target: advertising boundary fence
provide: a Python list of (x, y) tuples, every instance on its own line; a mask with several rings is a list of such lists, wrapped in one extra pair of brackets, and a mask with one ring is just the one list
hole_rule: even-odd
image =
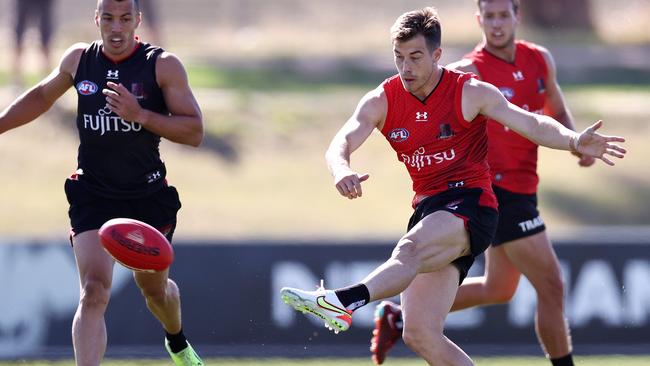
[[(327, 331), (321, 323), (297, 313), (282, 303), (278, 291), (283, 286), (316, 287), (322, 277), (327, 287), (338, 287), (357, 281), (390, 255), (393, 244), (389, 242), (271, 242), (267, 241), (229, 242), (177, 243), (175, 262), (170, 276), (179, 283), (183, 298), (184, 329), (190, 340), (208, 356), (259, 357), (312, 357), (335, 354), (342, 356), (366, 356), (371, 331), (373, 304), (355, 313), (354, 326), (347, 332), (337, 335)], [(556, 241), (556, 249), (562, 265), (567, 293), (566, 304), (576, 353), (650, 353), (650, 237), (633, 240)], [(0, 359), (71, 356), (70, 324), (78, 299), (78, 279), (70, 246), (39, 243), (4, 243), (0, 246), (0, 315)], [(523, 278), (510, 304), (477, 308), (455, 313), (449, 316), (446, 335), (474, 354), (540, 354), (534, 332), (535, 291)], [(111, 302), (106, 316), (109, 340), (108, 356), (165, 356), (162, 346), (163, 332), (147, 310), (129, 271), (116, 265)], [(480, 274), (483, 267), (480, 259), (472, 269), (471, 276)], [(395, 351), (395, 355), (411, 354), (401, 344)]]

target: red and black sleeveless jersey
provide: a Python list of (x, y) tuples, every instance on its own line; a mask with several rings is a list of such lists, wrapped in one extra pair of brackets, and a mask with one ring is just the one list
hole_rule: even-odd
[[(524, 109), (534, 113), (543, 113), (546, 97), (546, 88), (545, 84), (548, 72), (545, 60), (536, 45), (523, 41), (516, 41), (516, 50), (514, 63), (510, 63), (492, 54), (480, 45), (464, 58), (471, 60), (477, 69), (480, 79), (497, 87), (510, 102)], [(536, 144), (515, 132), (510, 130), (496, 121), (490, 120), (488, 124), (488, 134), (489, 138), (488, 159), (491, 171), (493, 183), (497, 186), (516, 193), (531, 194), (536, 192), (539, 179), (536, 173), (538, 148)]]
[(423, 101), (405, 90), (398, 75), (389, 78), (382, 84), (388, 101), (388, 109), (385, 123), (381, 131), (397, 154), (397, 158), (404, 163), (411, 177), (415, 194), (413, 207), (424, 198), (447, 190), (460, 187), (473, 188), (478, 187), (484, 190), (479, 204), (496, 208), (496, 200), (492, 191), (487, 160), (487, 146), (486, 119), (480, 115), (470, 123), (463, 118), (461, 108), (462, 89), (465, 82), (470, 78), (471, 74), (443, 69), (440, 81), (428, 97)]
[(160, 157), (159, 150), (160, 137), (143, 128), (137, 121), (126, 121), (113, 112), (107, 107), (106, 98), (102, 91), (109, 81), (120, 83), (134, 94), (143, 108), (159, 113), (169, 114), (161, 90), (156, 81), (155, 70), (156, 58), (164, 51), (160, 48), (147, 44), (140, 44), (131, 56), (116, 64), (103, 54), (101, 41), (95, 41), (84, 50), (80, 59), (74, 82), (78, 97), (77, 124), (80, 140), (78, 151), (78, 178), (91, 192), (112, 198), (133, 198), (147, 196), (163, 187), (166, 174), (165, 166)]

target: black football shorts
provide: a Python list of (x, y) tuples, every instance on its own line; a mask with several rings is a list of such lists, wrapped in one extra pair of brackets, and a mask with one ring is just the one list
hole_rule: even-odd
[(537, 208), (537, 198), (536, 194), (521, 194), (512, 192), (499, 187), (493, 186), (494, 191), (499, 205), (499, 220), (495, 237), (492, 245), (497, 246), (515, 240), (530, 236), (545, 231), (545, 226)]
[(176, 189), (172, 186), (165, 185), (162, 189), (146, 197), (131, 199), (125, 199), (107, 198), (89, 191), (81, 181), (73, 179), (66, 179), (65, 186), (65, 192), (70, 206), (68, 213), (71, 221), (72, 231), (72, 236), (90, 230), (97, 230), (107, 221), (114, 218), (130, 218), (145, 222), (161, 231), (171, 243), (176, 224), (178, 211), (182, 206)]
[(484, 191), (480, 188), (455, 188), (436, 195), (430, 196), (421, 201), (416, 207), (414, 212), (409, 221), (407, 230), (411, 229), (426, 216), (437, 211), (447, 211), (463, 219), (470, 238), (470, 254), (458, 258), (451, 263), (459, 269), (460, 275), (459, 283), (462, 283), (474, 261), (475, 257), (483, 253), (492, 242), (497, 225), (498, 213), (494, 208), (479, 205), (479, 200)]

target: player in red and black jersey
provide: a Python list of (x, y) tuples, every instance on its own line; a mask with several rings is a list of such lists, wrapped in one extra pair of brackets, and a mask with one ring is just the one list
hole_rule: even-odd
[(596, 157), (611, 165), (610, 156), (622, 158), (626, 150), (612, 143), (624, 139), (600, 135), (595, 132), (602, 124), (598, 122), (580, 134), (568, 129), (552, 118), (526, 111), (508, 102), (496, 87), (465, 74), (440, 67), (440, 25), (435, 8), (426, 8), (402, 14), (391, 29), (395, 64), (399, 74), (363, 96), (355, 112), (334, 137), (326, 155), (336, 188), (343, 197), (354, 199), (362, 196), (362, 184), (370, 176), (358, 173), (350, 167), (350, 156), (376, 129), (382, 132), (405, 166), (413, 181), (415, 211), (409, 222), (408, 231), (398, 242), (390, 258), (359, 283), (345, 288), (310, 291), (286, 287), (280, 290), (283, 300), (299, 311), (308, 312), (324, 320), (325, 325), (337, 331), (347, 330), (351, 324), (353, 311), (369, 302), (401, 294), (403, 310), (403, 337), (408, 346), (431, 365), (473, 365), (471, 359), (443, 334), (444, 321), (453, 303), (459, 284), (464, 278), (475, 257), (486, 249), (492, 240), (497, 223), (496, 201), (492, 192), (487, 159), (487, 118), (494, 119), (541, 145), (557, 149), (570, 150)]
[[(190, 88), (184, 66), (176, 56), (159, 48), (139, 41), (134, 35), (142, 17), (136, 0), (98, 0), (95, 21), (102, 39), (89, 45), (78, 43), (68, 49), (53, 72), (41, 82), (22, 95), (0, 114), (0, 134), (30, 122), (45, 112), (73, 85), (78, 95), (77, 125), (80, 139), (76, 173), (66, 181), (65, 190), (70, 205), (69, 214), (72, 226), (71, 239), (79, 273), (81, 291), (79, 305), (73, 321), (73, 345), (77, 365), (99, 365), (106, 349), (107, 337), (104, 316), (110, 297), (114, 260), (102, 249), (97, 231), (105, 221), (119, 217), (127, 217), (143, 221), (159, 229), (171, 240), (176, 223), (176, 216), (181, 204), (175, 188), (167, 185), (165, 167), (158, 150), (161, 137), (184, 145), (199, 146), (203, 137), (202, 114)], [(147, 306), (166, 331), (165, 345), (177, 366), (203, 365), (183, 334), (181, 320), (180, 297), (176, 283), (168, 278), (169, 269), (154, 273), (134, 272), (134, 278), (146, 301)]]
[[(469, 278), (461, 286), (452, 307), (452, 311), (479, 305), (502, 303), (509, 301), (515, 293), (522, 272), (537, 291), (538, 305), (535, 321), (538, 338), (552, 364), (556, 366), (573, 366), (571, 343), (567, 322), (564, 317), (564, 291), (559, 263), (545, 230), (545, 226), (537, 209), (537, 155), (538, 145), (498, 122), (491, 119), (488, 123), (488, 159), (493, 187), (499, 204), (499, 220), (495, 237), (490, 248), (486, 252), (485, 276)], [(483, 32), (483, 41), (470, 53), (461, 60), (447, 67), (475, 74), (481, 79), (497, 87), (508, 101), (527, 111), (551, 116), (571, 130), (575, 130), (573, 120), (556, 79), (555, 63), (548, 50), (532, 43), (515, 39), (515, 31), (519, 21), (518, 0), (478, 0), (478, 22)], [(401, 318), (399, 306), (383, 301), (375, 312), (377, 317), (371, 345), (374, 362), (382, 364), (386, 353), (401, 334)], [(593, 157), (580, 154), (580, 166), (590, 166), (595, 162)]]

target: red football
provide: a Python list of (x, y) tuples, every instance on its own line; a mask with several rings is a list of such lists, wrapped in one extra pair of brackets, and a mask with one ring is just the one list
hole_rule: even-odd
[(151, 272), (163, 271), (169, 267), (173, 260), (174, 256), (172, 246), (163, 234), (153, 227), (143, 222), (137, 220), (126, 218), (117, 218), (107, 221), (99, 230), (99, 237), (102, 244), (106, 251), (118, 262), (126, 267), (136, 271)]

